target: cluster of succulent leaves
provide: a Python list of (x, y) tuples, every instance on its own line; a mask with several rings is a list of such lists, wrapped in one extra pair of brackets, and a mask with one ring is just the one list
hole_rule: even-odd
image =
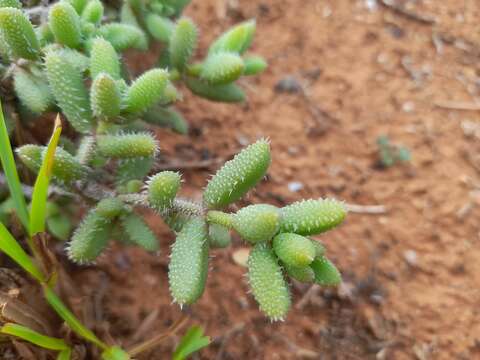
[(390, 167), (398, 163), (408, 163), (411, 159), (411, 152), (407, 147), (403, 146), (399, 146), (391, 143), (389, 138), (384, 135), (377, 137), (377, 142), (379, 159), (380, 165), (385, 168)]
[[(229, 102), (242, 102), (245, 98), (244, 91), (235, 83), (240, 77), (260, 74), (266, 67), (265, 61), (258, 56), (244, 55), (252, 43), (256, 26), (253, 20), (242, 23), (228, 30), (212, 43), (203, 61), (195, 62), (194, 57), (198, 39), (198, 29), (191, 19), (180, 16), (183, 9), (189, 2), (184, 0), (155, 0), (149, 1), (125, 0), (118, 12), (109, 11), (100, 0), (63, 0), (48, 7), (48, 16), (40, 17), (36, 26), (32, 25), (19, 0), (0, 0), (0, 74), (5, 79), (11, 78), (13, 90), (20, 103), (15, 111), (29, 117), (59, 109), (76, 131), (82, 134), (113, 132), (123, 129), (138, 129), (144, 123), (167, 127), (181, 133), (187, 132), (188, 126), (182, 116), (172, 105), (182, 96), (173, 84), (181, 80), (194, 94), (214, 101)], [(135, 79), (130, 78), (120, 54), (128, 49), (149, 50), (153, 42), (160, 42), (162, 49), (157, 67), (147, 71)]]
[[(214, 247), (227, 247), (230, 243), (232, 229), (253, 246), (248, 263), (250, 287), (262, 310), (272, 319), (284, 319), (291, 303), (286, 275), (300, 281), (331, 285), (339, 284), (340, 273), (326, 256), (322, 245), (309, 237), (329, 230), (342, 222), (346, 214), (343, 203), (330, 199), (301, 201), (282, 208), (264, 204), (248, 206), (233, 214), (221, 211), (241, 198), (265, 176), (271, 160), (269, 141), (260, 140), (246, 148), (221, 168), (206, 186), (201, 204), (179, 196), (181, 177), (177, 172), (163, 171), (146, 178), (154, 169), (159, 143), (145, 128), (144, 123), (167, 126), (184, 133), (188, 125), (172, 106), (181, 96), (174, 83), (181, 80), (196, 95), (215, 101), (236, 102), (245, 100), (244, 92), (236, 83), (240, 77), (259, 74), (267, 67), (261, 57), (244, 55), (252, 43), (256, 22), (248, 21), (231, 28), (214, 41), (203, 61), (193, 61), (199, 31), (191, 20), (180, 16), (188, 0), (124, 1), (116, 19), (106, 16), (107, 10), (99, 0), (63, 0), (52, 5), (45, 20), (33, 26), (18, 0), (0, 0), (0, 70), (4, 79), (13, 79), (12, 88), (19, 102), (13, 105), (16, 112), (36, 114), (59, 110), (80, 135), (76, 146), (64, 139), (65, 146), (56, 148), (51, 173), (56, 185), (84, 200), (90, 208), (68, 243), (67, 254), (72, 261), (82, 264), (94, 262), (114, 239), (155, 252), (159, 249), (158, 240), (137, 211), (142, 207), (153, 208), (176, 233), (169, 268), (170, 293), (179, 305), (195, 303), (204, 291), (208, 270), (209, 250)], [(133, 80), (129, 78), (119, 53), (131, 48), (146, 51), (154, 40), (163, 44), (158, 66)], [(28, 143), (16, 149), (17, 154), (27, 168), (38, 174), (48, 154), (48, 147)], [(58, 237), (66, 238), (70, 229), (60, 228), (62, 213), (53, 204), (50, 208), (49, 226)]]
[[(140, 246), (150, 251), (158, 251), (158, 241), (139, 215), (133, 211), (138, 207), (148, 207), (156, 211), (177, 235), (171, 251), (169, 269), (169, 288), (174, 301), (182, 306), (192, 304), (198, 300), (203, 293), (207, 279), (209, 254), (211, 248), (228, 246), (231, 242), (230, 230), (235, 230), (240, 237), (254, 246), (248, 262), (250, 287), (262, 310), (272, 319), (284, 319), (290, 306), (290, 296), (285, 274), (300, 281), (317, 283), (325, 286), (338, 284), (341, 280), (339, 272), (326, 256), (322, 244), (307, 237), (327, 231), (341, 223), (346, 215), (344, 204), (332, 199), (300, 201), (279, 209), (273, 205), (263, 204), (246, 206), (234, 214), (220, 211), (241, 198), (265, 176), (271, 159), (269, 142), (262, 139), (244, 149), (217, 171), (204, 190), (202, 203), (180, 197), (181, 175), (172, 171), (161, 171), (148, 178), (142, 191), (138, 191), (141, 184), (136, 181), (127, 183), (136, 191), (113, 195), (100, 201), (86, 216), (74, 234), (68, 246), (68, 254), (71, 260), (78, 263), (92, 262), (104, 251), (115, 230), (121, 229), (119, 240)], [(56, 176), (54, 165), (52, 175)]]

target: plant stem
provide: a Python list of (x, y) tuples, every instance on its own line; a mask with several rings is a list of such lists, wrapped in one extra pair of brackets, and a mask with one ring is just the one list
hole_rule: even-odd
[(210, 223), (221, 225), (228, 228), (232, 228), (232, 222), (233, 218), (231, 214), (228, 214), (221, 211), (217, 211), (213, 210), (207, 213), (207, 222)]

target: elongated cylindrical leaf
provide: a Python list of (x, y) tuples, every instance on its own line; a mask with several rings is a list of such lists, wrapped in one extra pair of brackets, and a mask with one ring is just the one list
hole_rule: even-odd
[(161, 100), (168, 82), (168, 72), (161, 69), (153, 69), (148, 71), (138, 78), (129, 88), (126, 95), (126, 111), (130, 113), (139, 113), (145, 111), (157, 102)]
[(13, 59), (24, 58), (30, 60), (37, 60), (40, 54), (40, 49), (38, 41), (32, 25), (28, 19), (21, 10), (9, 7), (0, 8), (0, 38), (3, 44), (4, 51), (7, 51), (9, 57)]
[(82, 73), (59, 52), (53, 51), (49, 51), (45, 58), (45, 64), (46, 72), (50, 87), (55, 98), (58, 104), (69, 121), (76, 130), (83, 133), (90, 131), (92, 124), (92, 113), (90, 107), (89, 96), (84, 84)]
[(194, 78), (187, 78), (186, 83), (187, 87), (195, 94), (199, 96), (207, 99), (213, 101), (230, 103), (241, 102), (245, 101), (246, 96), (243, 90), (235, 84), (232, 83), (223, 85), (215, 85), (209, 84), (202, 80)]
[(197, 44), (198, 31), (194, 23), (189, 18), (181, 18), (176, 24), (171, 35), (169, 45), (169, 51), (171, 64), (179, 70), (183, 70), (192, 56)]
[(111, 120), (116, 118), (120, 114), (122, 97), (121, 99), (121, 94), (114, 79), (105, 73), (100, 73), (95, 79), (92, 84), (90, 92), (90, 100), (94, 116), (102, 120)]
[(81, 45), (82, 37), (80, 23), (80, 18), (73, 6), (66, 2), (58, 2), (49, 10), (49, 26), (54, 35), (57, 42), (66, 46), (73, 48), (77, 48)]
[(175, 301), (181, 305), (194, 303), (202, 294), (204, 290), (208, 271), (208, 250), (207, 227), (203, 219), (195, 218), (187, 222), (178, 234), (172, 249), (169, 267), (169, 281), (170, 291)]
[(249, 282), (252, 292), (262, 311), (272, 320), (281, 320), (285, 318), (291, 305), (290, 293), (286, 282), (283, 275), (282, 270), (272, 249), (265, 243), (260, 243), (253, 248), (249, 256), (247, 264), (248, 266), (248, 276)]
[(302, 235), (315, 235), (326, 231), (340, 224), (344, 219), (346, 215), (346, 208), (342, 202), (332, 199), (321, 199), (317, 200), (305, 200), (296, 202), (281, 209), (281, 232), (290, 232)]
[(33, 113), (40, 114), (44, 112), (53, 105), (54, 101), (53, 96), (46, 80), (33, 75), (33, 74), (21, 68), (17, 67), (14, 72), (14, 88), (17, 95), (21, 102)]
[(239, 199), (249, 191), (258, 181), (264, 177), (271, 161), (270, 150), (270, 146), (267, 140), (262, 139), (244, 149), (231, 160), (226, 162), (224, 165), (209, 182), (203, 194), (204, 201), (209, 208), (217, 208), (224, 207), (233, 202)]
[(254, 243), (271, 240), (273, 236), (279, 231), (280, 218), (279, 220), (280, 215), (279, 211), (275, 206), (264, 204), (259, 204), (257, 205), (250, 205), (239, 210), (233, 217), (233, 227), (244, 240)]
[(244, 70), (244, 65), (243, 61), (239, 55), (233, 53), (219, 52), (209, 56), (203, 65), (200, 76), (210, 84), (215, 85), (228, 84), (238, 79), (242, 74)]
[(109, 135), (99, 135), (97, 138), (97, 148), (101, 155), (112, 158), (126, 159), (129, 158), (150, 157), (154, 157), (158, 149), (158, 145), (156, 139), (149, 133), (142, 132), (138, 133), (115, 134)]
[(102, 73), (106, 73), (114, 79), (116, 80), (120, 79), (120, 64), (118, 56), (114, 48), (111, 43), (106, 40), (102, 38), (93, 39), (90, 54), (90, 74), (92, 79), (96, 78), (98, 74)]

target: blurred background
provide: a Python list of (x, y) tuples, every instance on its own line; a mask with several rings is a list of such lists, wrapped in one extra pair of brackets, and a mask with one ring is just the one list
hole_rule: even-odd
[[(164, 166), (181, 170), (186, 180), (184, 194), (197, 199), (210, 174), (244, 145), (266, 136), (272, 143), (273, 162), (266, 180), (244, 200), (244, 204), (266, 202), (279, 206), (302, 198), (335, 197), (351, 204), (349, 217), (341, 227), (320, 237), (343, 274), (345, 283), (336, 290), (292, 283), (294, 306), (285, 322), (271, 324), (258, 310), (243, 276), (244, 246), (237, 238), (232, 249), (215, 251), (205, 295), (188, 313), (215, 340), (197, 359), (480, 359), (480, 249), (478, 220), (480, 213), (480, 104), (479, 99), (480, 5), (479, 1), (387, 0), (205, 0), (192, 2), (186, 13), (197, 21), (202, 33), (200, 49), (207, 49), (207, 44), (229, 26), (246, 19), (257, 18), (257, 35), (252, 50), (268, 59), (269, 69), (261, 76), (242, 82), (250, 97), (244, 105), (219, 105), (189, 96), (179, 107), (193, 126), (188, 138), (163, 130), (158, 131)], [(111, 335), (130, 344), (163, 329), (180, 317), (180, 308), (171, 306), (166, 273), (172, 235), (156, 216), (148, 218), (163, 243), (162, 255), (154, 257), (138, 249), (115, 248), (97, 264), (101, 269), (76, 270), (74, 275), (86, 292), (94, 286), (94, 303), (104, 304), (103, 319)], [(168, 342), (144, 358), (157, 359), (170, 352), (173, 344)]]

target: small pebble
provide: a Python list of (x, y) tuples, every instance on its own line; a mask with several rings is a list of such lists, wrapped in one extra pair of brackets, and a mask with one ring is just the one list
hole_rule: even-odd
[(417, 264), (417, 255), (416, 251), (412, 250), (406, 250), (403, 254), (404, 258), (408, 265), (412, 266), (416, 266)]
[(293, 192), (297, 192), (303, 189), (304, 185), (300, 182), (290, 182), (288, 185), (288, 187), (289, 191)]
[(402, 106), (402, 110), (407, 113), (410, 113), (414, 111), (415, 109), (415, 104), (411, 101), (406, 101)]

